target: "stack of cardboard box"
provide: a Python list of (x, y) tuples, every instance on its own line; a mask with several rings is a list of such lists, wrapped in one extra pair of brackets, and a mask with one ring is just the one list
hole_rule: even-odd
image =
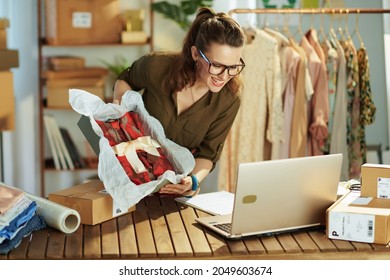
[(346, 194), (330, 207), (327, 211), (327, 234), (328, 238), (361, 242), (380, 244), (389, 244), (390, 240), (390, 165), (378, 164), (367, 164), (362, 164), (361, 171), (361, 191), (352, 191)]
[(85, 58), (73, 56), (53, 56), (46, 58), (47, 65), (46, 68), (49, 69), (44, 72), (44, 76), (46, 79), (47, 101), (47, 107), (54, 108), (71, 108), (69, 101), (69, 89), (74, 88), (85, 90), (98, 96), (102, 99), (104, 99), (105, 86), (105, 82), (109, 71), (105, 68), (99, 67), (86, 67), (84, 59)]
[(0, 86), (0, 93), (1, 97), (0, 108), (0, 131), (13, 130), (15, 125), (15, 106), (14, 95), (13, 78), (13, 74), (10, 70), (10, 68), (19, 67), (19, 58), (17, 50), (7, 49), (7, 28), (9, 27), (9, 23), (8, 19), (4, 18), (0, 18)]

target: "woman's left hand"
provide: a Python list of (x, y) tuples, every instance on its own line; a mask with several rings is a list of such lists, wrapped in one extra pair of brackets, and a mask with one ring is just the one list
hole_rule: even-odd
[(159, 192), (160, 194), (167, 195), (187, 195), (187, 193), (191, 192), (192, 194), (192, 181), (191, 177), (187, 176), (181, 180), (180, 184), (167, 184), (160, 189)]

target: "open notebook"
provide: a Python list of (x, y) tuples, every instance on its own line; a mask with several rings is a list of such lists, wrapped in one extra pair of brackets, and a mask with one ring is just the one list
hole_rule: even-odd
[(325, 214), (328, 207), (336, 201), (342, 161), (342, 154), (332, 154), (334, 155), (314, 156), (239, 164), (236, 189), (232, 214), (196, 218), (196, 222), (228, 238), (238, 238), (251, 235), (272, 234), (325, 225)]

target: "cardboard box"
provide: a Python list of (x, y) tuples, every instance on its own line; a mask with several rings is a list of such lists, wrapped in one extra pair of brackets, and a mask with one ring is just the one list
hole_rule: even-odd
[(146, 33), (143, 31), (123, 31), (121, 34), (121, 42), (124, 43), (129, 43), (142, 44), (146, 43), (148, 39)]
[(135, 210), (135, 206), (128, 209), (128, 212), (122, 212), (113, 205), (112, 197), (105, 191), (103, 183), (99, 180), (93, 180), (59, 191), (49, 194), (48, 199), (55, 202), (73, 209), (79, 212), (82, 224), (95, 225)]
[(363, 196), (390, 199), (390, 165), (378, 164), (369, 164), (367, 163), (362, 165), (361, 170), (361, 195)]
[(83, 57), (67, 56), (52, 56), (54, 57), (49, 57), (49, 68), (56, 71), (67, 70), (84, 69), (85, 67), (85, 60)]
[(381, 244), (388, 244), (390, 241), (390, 200), (378, 198), (360, 196), (360, 191), (351, 191), (335, 202), (332, 206), (327, 209), (327, 234), (328, 238), (332, 239)]
[(18, 51), (16, 50), (4, 49), (0, 49), (0, 70), (9, 70), (10, 68), (19, 67), (19, 58)]
[(8, 49), (7, 48), (7, 34), (6, 29), (0, 29), (0, 50)]
[(48, 79), (60, 79), (81, 78), (86, 78), (107, 76), (109, 71), (105, 68), (101, 67), (86, 67), (82, 69), (62, 70), (60, 71), (48, 70), (44, 72), (44, 76)]
[(14, 92), (13, 77), (13, 73), (9, 71), (0, 71), (0, 94), (1, 98), (0, 107), (0, 131), (15, 130), (15, 109)]
[(48, 44), (53, 45), (93, 44), (101, 43), (119, 43), (120, 37), (121, 25), (119, 1), (115, 0), (45, 0), (46, 29), (46, 37)]
[(77, 78), (57, 79), (48, 79), (45, 86), (53, 88), (60, 87), (65, 87), (69, 88), (82, 86), (91, 87), (104, 87), (105, 83), (105, 77), (94, 77), (90, 78)]
[(53, 79), (48, 79), (46, 82), (46, 86), (47, 106), (51, 108), (67, 108), (71, 109), (71, 106), (69, 102), (69, 89), (74, 88), (81, 89), (87, 91), (96, 95), (102, 99), (104, 99), (105, 93), (105, 84), (106, 78), (101, 76), (99, 77), (75, 78)]
[(47, 87), (47, 106), (50, 108), (71, 108), (69, 101), (69, 89), (71, 88), (75, 88), (84, 90), (94, 94), (98, 96), (102, 99), (104, 99), (105, 87), (103, 86), (78, 86), (74, 85), (76, 86), (66, 87)]

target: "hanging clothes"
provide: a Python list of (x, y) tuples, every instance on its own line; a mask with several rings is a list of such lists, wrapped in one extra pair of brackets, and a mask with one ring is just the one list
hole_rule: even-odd
[(343, 159), (341, 171), (340, 180), (345, 181), (349, 181), (349, 152), (347, 138), (348, 133), (347, 130), (348, 105), (348, 101), (346, 81), (346, 58), (345, 54), (344, 49), (341, 44), (337, 42), (336, 46), (338, 61), (337, 78), (337, 82), (334, 107), (333, 119), (338, 121), (334, 121), (331, 128), (330, 151), (331, 154), (339, 153), (343, 153)]
[(278, 53), (280, 58), (281, 68), (281, 87), (283, 108), (282, 133), (279, 150), (279, 154), (278, 158), (289, 158), (290, 150), (290, 144), (292, 124), (292, 117), (294, 105), (296, 81), (297, 77), (297, 71), (301, 56), (291, 45), (291, 43), (288, 38), (281, 33), (275, 30), (267, 28), (264, 28), (265, 31), (276, 39), (278, 43)]
[(295, 87), (295, 96), (292, 115), (291, 126), (290, 150), (289, 157), (293, 158), (296, 157), (303, 157), (307, 155), (308, 129), (308, 110), (307, 106), (310, 99), (311, 99), (314, 92), (308, 68), (308, 60), (304, 49), (296, 43), (294, 39), (291, 36), (290, 41), (291, 45), (300, 56), (299, 64), (297, 71)]
[(362, 164), (366, 163), (367, 147), (366, 143), (365, 130), (365, 126), (369, 125), (373, 123), (375, 119), (376, 107), (373, 100), (370, 83), (370, 77), (369, 62), (367, 52), (364, 46), (361, 46), (357, 52), (358, 61), (359, 77), (360, 99), (360, 141), (362, 160)]
[(347, 137), (349, 161), (349, 179), (360, 179), (360, 169), (363, 162), (362, 159), (360, 144), (360, 100), (359, 81), (358, 64), (356, 48), (351, 40), (340, 42), (344, 48), (346, 58), (347, 66), (346, 70), (347, 76), (348, 115), (347, 118)]
[[(263, 30), (258, 29), (251, 43), (246, 45), (243, 50), (243, 57), (244, 61), (250, 61), (247, 65), (242, 74), (244, 86), (241, 96), (241, 106), (227, 138), (226, 143), (220, 158), (219, 187), (221, 189), (235, 190), (237, 168), (239, 163), (245, 162), (264, 161), (264, 141), (266, 136), (270, 142), (279, 143), (281, 136), (282, 122), (283, 118), (281, 94), (281, 70), (280, 59), (278, 55), (278, 44), (277, 40)], [(279, 144), (274, 146), (278, 148)]]
[(330, 154), (330, 146), (332, 130), (334, 115), (334, 109), (335, 105), (336, 95), (338, 68), (338, 62), (339, 62), (337, 50), (332, 46), (327, 38), (323, 38), (325, 39), (321, 43), (322, 50), (325, 56), (326, 70), (328, 89), (329, 109), (328, 132), (328, 136), (325, 143), (323, 150), (324, 154)]
[(328, 129), (327, 125), (329, 116), (328, 88), (326, 72), (325, 57), (317, 36), (315, 29), (309, 29), (301, 41), (301, 45), (306, 52), (309, 58), (309, 69), (313, 84), (314, 93), (309, 105), (309, 155), (322, 155), (323, 151), (322, 150), (325, 144), (326, 139), (328, 135)]

